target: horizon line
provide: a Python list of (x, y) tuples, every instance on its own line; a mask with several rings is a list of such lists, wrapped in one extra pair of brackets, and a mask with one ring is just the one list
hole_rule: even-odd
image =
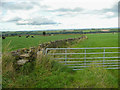
[(31, 30), (5, 30), (5, 29), (0, 31), (1, 32), (14, 31), (12, 32), (17, 31), (51, 31), (64, 30), (85, 30), (98, 29), (116, 29), (120, 28), (120, 27), (111, 27), (107, 28), (84, 28), (80, 29), (82, 28), (77, 28), (65, 29), (48, 29), (36, 30), (35, 29)]

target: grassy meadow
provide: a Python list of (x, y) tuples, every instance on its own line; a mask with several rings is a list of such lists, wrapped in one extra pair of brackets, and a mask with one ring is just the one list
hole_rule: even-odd
[[(28, 88), (118, 88), (118, 70), (108, 70), (98, 67), (97, 68), (93, 65), (89, 68), (85, 68), (84, 70), (76, 71), (74, 71), (66, 66), (56, 61), (51, 57), (44, 56), (40, 55), (36, 60), (36, 63), (32, 64), (29, 64), (29, 63), (22, 67), (19, 73), (14, 71), (14, 70), (12, 67), (12, 62), (14, 62), (14, 57), (13, 57), (8, 54), (4, 54), (3, 57), (3, 88), (23, 88), (21, 87)], [(12, 47), (12, 49), (10, 51), (22, 48), (28, 48), (32, 46), (36, 46), (41, 43), (56, 40), (70, 38), (79, 37), (82, 35), (76, 34), (74, 35), (64, 35), (46, 36), (47, 37), (41, 36), (35, 36), (35, 38), (25, 38), (25, 36), (21, 37), (9, 37), (4, 40), (3, 39), (2, 45), (3, 43), (3, 48), (6, 44), (10, 43), (9, 44), (8, 48)], [(118, 34), (104, 33), (106, 34), (87, 34), (85, 35), (89, 38), (87, 39), (78, 41), (69, 46), (70, 47), (74, 48), (89, 47), (118, 47)], [(70, 56), (73, 57), (79, 57), (77, 56)], [(12, 41), (11, 42), (11, 43), (8, 42)], [(80, 51), (75, 51), (78, 52)]]
[[(94, 47), (118, 47), (118, 36), (117, 32), (116, 34), (109, 33), (106, 33), (102, 34), (87, 34), (85, 35), (89, 38), (87, 39), (81, 40), (76, 43), (75, 43), (69, 47), (73, 48), (86, 48), (91, 47), (89, 48)], [(82, 49), (78, 49), (80, 50), (67, 50), (68, 53), (74, 53), (74, 52), (78, 53), (82, 53), (86, 52)], [(86, 50), (87, 53), (94, 52), (103, 52), (104, 49), (89, 49), (91, 50)], [(96, 54), (90, 55), (90, 54), (86, 56), (88, 57), (96, 57), (100, 56), (98, 57), (103, 57), (103, 54), (99, 54), (95, 55)], [(81, 54), (77, 55), (67, 55), (72, 58), (73, 57), (79, 57), (84, 58), (84, 55), (83, 54), (79, 55)], [(118, 49), (106, 49), (106, 52), (118, 52)], [(116, 56), (117, 58), (118, 54), (116, 53), (112, 54), (108, 53), (110, 54), (104, 54), (109, 57), (109, 56), (113, 55), (111, 56)], [(64, 52), (64, 50), (60, 50), (57, 52)], [(64, 55), (60, 55), (59, 57), (62, 57), (60, 58), (64, 57)], [(58, 55), (56, 56), (58, 57)]]
[[(75, 75), (77, 77), (76, 75), (81, 76), (76, 79), (79, 81), (76, 81), (76, 85), (81, 85), (83, 87), (93, 87), (95, 85), (96, 89), (98, 87), (110, 87), (108, 86), (110, 85), (106, 86), (107, 84), (105, 86), (105, 82), (108, 83), (113, 83), (113, 88), (116, 82), (116, 87), (118, 83), (118, 70), (106, 70), (101, 67), (97, 68), (95, 67), (93, 68), (85, 68), (87, 69), (83, 68), (86, 70), (77, 71)], [(102, 34), (87, 34), (85, 35), (89, 38), (84, 40), (79, 41), (76, 43), (70, 46), (72, 48), (83, 48), (87, 47), (85, 48), (92, 47), (118, 47), (118, 35), (116, 32), (115, 34), (109, 33), (106, 33)], [(72, 58), (84, 58), (85, 55), (82, 54), (83, 55), (67, 55), (67, 57)], [(84, 53), (84, 50), (67, 50), (67, 53), (75, 53), (73, 52), (80, 53)], [(92, 49), (94, 50), (89, 50), (85, 51), (88, 53), (93, 52), (102, 52), (104, 51), (99, 49), (97, 50), (98, 49)], [(94, 54), (92, 55), (86, 55), (88, 57), (103, 57), (103, 54)], [(114, 54), (106, 54), (104, 55), (108, 57), (115, 56), (113, 57), (118, 57), (118, 54), (116, 53)], [(118, 52), (118, 49), (106, 49), (106, 52)], [(57, 55), (53, 57), (57, 58), (63, 58), (66, 56), (64, 55)], [(68, 60), (66, 61), (84, 61), (84, 59), (82, 60), (77, 59), (73, 60), (66, 59)], [(55, 52), (59, 53), (63, 53), (65, 51), (63, 50), (59, 50)], [(105, 63), (114, 63), (116, 62), (110, 61), (105, 61)], [(66, 63), (69, 64), (84, 64), (80, 62), (81, 63)], [(102, 59), (100, 59), (94, 59), (94, 61), (98, 61)], [(77, 69), (84, 69), (82, 68), (74, 68)], [(106, 59), (108, 60), (112, 60), (113, 59)], [(63, 60), (58, 60), (61, 61), (65, 61)], [(70, 65), (68, 66), (72, 66), (74, 65)], [(97, 87), (97, 83), (99, 84)], [(86, 60), (89, 61), (89, 59)], [(109, 66), (108, 66), (109, 68), (111, 67)], [(102, 79), (104, 81), (101, 81)], [(118, 60), (116, 59), (115, 59), (114, 60)], [(100, 75), (100, 79), (99, 77)], [(104, 86), (103, 84), (104, 82)], [(72, 85), (71, 87), (73, 87)], [(107, 80), (108, 79), (110, 80)], [(108, 81), (105, 81), (106, 80)], [(101, 85), (100, 83), (101, 82)]]
[[(89, 70), (87, 73), (86, 70), (81, 71), (83, 72), (79, 71), (78, 70), (79, 75), (80, 73), (82, 74), (86, 72), (86, 74), (84, 74), (81, 80), (84, 80), (84, 81), (83, 82), (81, 81), (76, 83), (80, 83), (80, 82), (83, 83), (85, 84), (85, 82), (87, 87), (88, 84), (91, 85), (97, 84), (99, 82), (100, 85), (103, 85), (104, 82), (104, 85), (111, 82), (112, 83), (113, 83), (112, 85), (114, 86), (116, 82), (116, 85), (118, 85), (118, 70), (105, 70), (101, 71), (101, 69), (97, 68), (99, 69), (95, 68), (97, 69), (93, 68), (95, 69), (91, 69), (89, 73)], [(87, 34), (88, 39), (86, 39), (78, 43), (77, 43), (70, 47), (78, 48), (82, 48), (83, 46), (83, 48), (87, 47), (85, 48), (90, 47), (119, 47), (118, 44), (118, 33), (113, 34), (111, 33), (107, 33), (103, 34)], [(118, 52), (118, 49), (106, 49), (106, 52)], [(97, 56), (103, 57), (103, 54), (101, 55), (97, 54), (99, 55), (89, 55), (86, 57), (99, 57)], [(105, 56), (110, 57), (110, 56), (114, 56), (118, 57), (118, 54), (105, 54)], [(97, 52), (101, 50), (88, 50), (85, 52)], [(102, 79), (101, 76), (104, 75), (104, 76)], [(106, 61), (105, 63), (110, 63)], [(101, 81), (99, 80), (101, 77)], [(106, 79), (107, 81), (105, 84)], [(100, 84), (100, 82), (101, 82), (103, 83)], [(103, 51), (103, 50), (100, 51), (104, 52)], [(77, 51), (75, 52), (80, 52), (78, 51)], [(108, 86), (106, 87), (111, 87), (109, 86)], [(111, 60), (110, 58), (109, 60)], [(83, 79), (87, 79), (85, 80)], [(98, 85), (97, 87), (99, 87)], [(91, 71), (92, 70), (94, 71)], [(99, 75), (96, 75), (97, 74)], [(97, 78), (98, 77), (100, 78)], [(97, 81), (98, 79), (98, 82)], [(91, 82), (93, 83), (90, 83)]]
[[(74, 34), (72, 35), (61, 35), (47, 36), (38, 35), (34, 35), (34, 38), (28, 37), (30, 38), (26, 38), (26, 36), (18, 37), (19, 36), (9, 37), (5, 38), (7, 39), (2, 40), (3, 52), (5, 47), (6, 48), (7, 45), (9, 49), (10, 47), (11, 50), (9, 51), (11, 51), (23, 48), (27, 48), (35, 46), (38, 46), (39, 44), (51, 41), (59, 40), (63, 39), (72, 38), (82, 37), (81, 36), (80, 34)], [(9, 47), (8, 45), (9, 43)]]
[(89, 38), (87, 39), (85, 39), (85, 40), (75, 44), (76, 45), (71, 46), (75, 48), (80, 48), (85, 47), (83, 48), (88, 47), (118, 47), (118, 33), (113, 34), (111, 33), (105, 33), (101, 34), (97, 33), (99, 34), (87, 34), (85, 35)]
[[(79, 42), (72, 45), (70, 46), (73, 48), (85, 48), (100, 47), (118, 47), (118, 34), (117, 33), (115, 34), (110, 33), (106, 33), (104, 34), (87, 34), (85, 35), (89, 38), (88, 39), (82, 40)], [(89, 52), (103, 52), (104, 49), (92, 49), (90, 50), (86, 50), (87, 54)], [(104, 51), (108, 52), (112, 52), (115, 51), (113, 52), (118, 52), (118, 49), (107, 49)], [(118, 54), (117, 53), (115, 54), (106, 54), (106, 56), (110, 56), (110, 55), (114, 56), (118, 56)], [(75, 52), (78, 52), (76, 53), (80, 52), (84, 52), (84, 50), (75, 50)], [(89, 57), (93, 57), (91, 56), (93, 55), (89, 56)], [(100, 56), (102, 55), (97, 55)]]

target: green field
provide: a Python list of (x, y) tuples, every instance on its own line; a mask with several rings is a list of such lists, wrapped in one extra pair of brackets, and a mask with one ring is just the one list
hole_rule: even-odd
[(81, 42), (76, 44), (76, 45), (71, 46), (76, 48), (89, 47), (118, 47), (118, 33), (113, 34), (111, 33), (105, 33), (101, 34), (87, 34), (85, 35), (89, 38)]
[(30, 38), (26, 38), (25, 36), (20, 37), (16, 36), (12, 37), (7, 37), (6, 39), (2, 40), (3, 52), (5, 47), (6, 49), (6, 46), (10, 43), (9, 47), (7, 48), (11, 48), (11, 52), (13, 50), (15, 50), (23, 48), (27, 48), (35, 46), (38, 46), (39, 44), (51, 41), (59, 40), (63, 39), (72, 38), (82, 37), (81, 36), (80, 34), (75, 34), (71, 35), (59, 35), (49, 36), (45, 36), (35, 35), (34, 38), (28, 37)]
[[(12, 37), (7, 37), (6, 39), (2, 40), (3, 49), (8, 43), (10, 43), (9, 47), (13, 49), (10, 50), (14, 50), (22, 48), (28, 48), (34, 46), (38, 46), (39, 44), (47, 42), (52, 41), (63, 39), (72, 38), (76, 38), (82, 36), (79, 34), (76, 34), (72, 35), (63, 35), (47, 36), (40, 36), (36, 35), (35, 38), (25, 38), (25, 36), (19, 37), (18, 36)], [(106, 34), (86, 34), (88, 37), (89, 38), (85, 40), (70, 47), (80, 48), (83, 47), (118, 47), (118, 34), (104, 33)]]
[[(6, 54), (4, 55), (3, 56), (3, 87), (5, 88), (10, 87), (15, 88), (13, 87), (21, 88), (19, 87), (32, 88), (118, 88), (118, 70), (108, 70), (101, 68), (97, 67), (99, 68), (94, 67), (94, 64), (92, 67), (84, 69), (84, 70), (77, 71), (73, 71), (69, 68), (67, 66), (63, 66), (63, 65), (53, 60), (52, 57), (47, 57), (41, 56), (38, 58), (37, 58), (34, 70), (30, 69), (34, 66), (30, 66), (30, 64), (28, 64), (24, 67), (21, 69), (20, 73), (15, 73), (11, 66), (13, 64), (11, 63), (14, 59), (12, 57)], [(70, 46), (70, 47), (74, 48), (89, 47), (118, 47), (118, 34), (111, 34), (105, 33), (107, 34), (86, 34), (88, 37), (88, 39), (82, 40), (75, 43)], [(3, 41), (3, 46), (9, 42), (11, 39), (10, 47), (14, 46), (15, 47), (10, 50), (15, 50), (21, 48), (28, 48), (32, 46), (36, 46), (40, 43), (47, 42), (49, 41), (62, 39), (75, 37), (79, 37), (81, 35), (58, 35), (54, 36), (45, 36), (47, 37), (41, 36), (35, 36), (35, 38), (30, 38), (20, 37), (22, 38), (16, 37), (9, 37), (4, 40)], [(31, 72), (28, 74), (29, 70)]]
[[(87, 70), (78, 71), (76, 72), (78, 73), (74, 76), (78, 77), (78, 81), (76, 81), (76, 85), (78, 85), (82, 83), (81, 87), (86, 87), (88, 86), (89, 88), (91, 84), (96, 85), (98, 79), (98, 83), (103, 82), (104, 84), (104, 81), (100, 81), (98, 78), (99, 74), (97, 73), (102, 73), (100, 74), (102, 78), (102, 75), (101, 74), (105, 75), (105, 76), (104, 80), (109, 79), (106, 83), (111, 82), (113, 83), (114, 82), (117, 86), (118, 80), (118, 70), (105, 70), (101, 71), (101, 68), (98, 72), (96, 67), (95, 66), (93, 71), (91, 71), (93, 69), (89, 68), (86, 69), (90, 69), (87, 71)], [(88, 39), (82, 40), (72, 45), (71, 44), (71, 48), (77, 48), (98, 47), (118, 47), (118, 36), (117, 32), (116, 34), (108, 33), (104, 33), (106, 34), (87, 34), (85, 35), (89, 38)], [(67, 53), (84, 53), (84, 50), (67, 50)], [(84, 55), (67, 55), (67, 57), (72, 58), (84, 58)], [(85, 55), (88, 57), (103, 57), (103, 54), (94, 54), (92, 55)], [(98, 50), (94, 49), (95, 50), (87, 50), (87, 54), (89, 52), (103, 52), (103, 50), (99, 50), (98, 48)], [(108, 49), (105, 51), (109, 52), (118, 52), (118, 49)], [(117, 57), (118, 55), (117, 53), (115, 54), (105, 54), (106, 57), (110, 57), (112, 56)], [(63, 58), (66, 56), (64, 55), (57, 55), (53, 57), (57, 58)], [(56, 51), (56, 53), (62, 53), (65, 51), (63, 50), (60, 50)], [(67, 59), (67, 61), (79, 61), (79, 59), (71, 60)], [(77, 64), (75, 63), (66, 63), (69, 64)], [(97, 60), (101, 60), (99, 59), (94, 59), (94, 61)], [(113, 82), (111, 81), (110, 82), (110, 77), (113, 81)], [(106, 61), (105, 63), (110, 63), (110, 61), (108, 62)], [(84, 64), (82, 63), (76, 63), (79, 64)], [(108, 59), (106, 60), (111, 60), (112, 59)], [(96, 74), (94, 73), (91, 72), (96, 72)], [(97, 87), (101, 87), (99, 86), (94, 86)], [(63, 61), (65, 60), (61, 60), (59, 61)], [(115, 63), (113, 62), (111, 61), (111, 63)], [(113, 84), (113, 88), (114, 86), (115, 84)], [(109, 86), (110, 85), (106, 86), (109, 87)], [(113, 59), (116, 60), (118, 59)], [(85, 60), (80, 60), (83, 61)], [(75, 68), (78, 69), (80, 68)], [(79, 76), (79, 74), (80, 76), (79, 78)], [(102, 83), (101, 85), (103, 85)], [(93, 87), (92, 85), (91, 87)], [(90, 73), (89, 71), (90, 70)], [(109, 75), (111, 76), (108, 76)], [(81, 80), (83, 81), (80, 81)], [(115, 82), (114, 81), (115, 80)]]
[[(117, 34), (106, 33), (104, 34), (87, 34), (85, 35), (89, 38), (88, 39), (82, 40), (70, 46), (72, 48), (81, 48), (96, 47), (118, 47), (118, 34), (116, 33)], [(68, 53), (73, 53), (71, 52), (75, 53), (73, 52), (79, 53), (84, 53), (85, 51), (83, 50), (67, 50)], [(91, 52), (103, 52), (103, 49), (93, 49), (92, 50), (88, 50), (85, 52), (89, 53), (88, 52), (90, 53)], [(80, 55), (68, 55), (68, 57), (72, 58), (76, 57), (80, 58), (84, 58), (84, 55), (82, 54), (83, 55), (78, 54)], [(99, 54), (95, 55), (96, 54), (90, 55), (90, 54), (85, 56), (90, 57), (103, 57), (103, 54)], [(118, 49), (106, 49), (106, 52), (111, 52), (115, 51), (114, 52), (118, 52)], [(116, 53), (115, 54), (106, 54), (105, 53), (106, 57), (110, 57), (112, 55), (112, 56), (116, 56), (117, 58), (118, 54)], [(59, 58), (64, 58), (64, 55), (59, 55)], [(62, 51), (62, 50), (60, 51), (59, 49), (59, 53), (60, 52), (64, 52), (64, 50)], [(58, 55), (57, 56), (58, 58)]]
[[(94, 47), (118, 47), (118, 34), (117, 33), (115, 34), (108, 33), (104, 34), (87, 34), (88, 39), (83, 40), (78, 43), (75, 44), (70, 47), (74, 48), (86, 48), (91, 47), (89, 48)], [(103, 48), (102, 50), (98, 49), (94, 49), (96, 50), (88, 50), (85, 52), (103, 52)], [(113, 52), (118, 52), (118, 49), (106, 49), (106, 52), (112, 52), (115, 51)], [(110, 55), (114, 56), (118, 56), (118, 54), (117, 53), (115, 54), (106, 54), (106, 56), (110, 56)], [(84, 50), (81, 51), (79, 50), (74, 51), (78, 53), (79, 52), (84, 52)], [(94, 55), (89, 55), (89, 57), (97, 57)], [(96, 55), (99, 56), (101, 56), (102, 58), (103, 54), (100, 55)]]
[[(75, 44), (72, 46), (70, 47), (78, 48), (97, 47), (118, 47), (118, 36), (117, 32), (116, 34), (108, 33), (110, 34), (106, 33), (104, 34), (87, 34), (88, 39), (86, 39), (80, 42)], [(109, 79), (106, 83), (110, 83), (110, 79), (111, 77), (111, 81), (112, 83), (114, 82), (117, 86), (118, 80), (118, 70), (104, 70), (102, 71), (98, 69), (99, 70), (94, 69), (93, 72), (96, 72), (92, 75), (92, 70), (91, 72), (87, 72), (83, 70), (82, 72), (80, 71), (78, 71), (78, 75), (83, 74), (83, 73), (85, 74), (80, 76), (83, 76), (78, 78), (80, 79), (81, 78), (82, 81), (78, 81), (76, 82), (79, 83), (81, 82), (83, 85), (86, 84), (86, 86), (93, 85), (97, 83), (97, 79), (99, 83), (100, 81), (97, 77), (100, 75), (102, 76), (102, 74), (107, 77), (106, 78), (105, 80), (105, 78), (100, 80), (102, 81), (100, 82), (103, 82), (105, 84), (104, 82), (106, 79)], [(105, 55), (109, 57), (112, 56), (118, 56), (118, 54), (107, 54)], [(94, 55), (90, 55), (87, 57), (96, 57), (101, 56), (101, 57), (104, 55), (96, 55), (98, 56)], [(89, 51), (89, 50), (87, 52), (97, 52), (100, 50), (91, 50)], [(98, 76), (93, 76), (95, 75), (95, 73), (102, 73), (97, 75)], [(118, 52), (118, 49), (114, 49), (116, 50), (113, 50), (114, 51)], [(112, 50), (109, 50), (105, 50), (108, 51), (112, 52)], [(80, 51), (76, 51), (77, 53)], [(108, 76), (108, 74), (110, 75), (112, 76)], [(79, 56), (74, 56), (77, 57)], [(105, 62), (108, 63), (110, 62)], [(113, 86), (115, 85), (114, 83)], [(97, 87), (99, 87), (98, 85)], [(108, 85), (107, 87), (109, 87)], [(115, 82), (114, 81), (115, 79)], [(91, 82), (93, 83), (90, 83)]]

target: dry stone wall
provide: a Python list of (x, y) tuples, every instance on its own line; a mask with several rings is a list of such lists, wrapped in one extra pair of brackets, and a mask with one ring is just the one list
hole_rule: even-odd
[(44, 52), (46, 48), (55, 48), (60, 47), (65, 44), (72, 42), (76, 40), (87, 39), (87, 36), (83, 35), (82, 37), (76, 38), (71, 38), (62, 40), (58, 40), (45, 43), (41, 44), (37, 47), (32, 47), (29, 49), (25, 48), (15, 51), (11, 52), (12, 56), (14, 56), (16, 61), (14, 63), (15, 65), (20, 66), (24, 65), (25, 63), (35, 61), (36, 57), (37, 59), (37, 54), (46, 54)]

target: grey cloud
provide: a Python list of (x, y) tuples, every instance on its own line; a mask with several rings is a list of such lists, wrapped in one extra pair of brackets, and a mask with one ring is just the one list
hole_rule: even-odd
[[(38, 17), (36, 18), (30, 19), (28, 20), (23, 20), (26, 21), (22, 23), (20, 22), (16, 22), (17, 25), (47, 25), (60, 24), (56, 22), (55, 22), (52, 20), (50, 20), (46, 18), (43, 18), (39, 17), (41, 18)], [(27, 21), (27, 24), (26, 22)]]
[(49, 6), (39, 4), (41, 3), (36, 1), (37, 2), (33, 1), (35, 2), (27, 2), (23, 1), (25, 2), (0, 2), (2, 6), (3, 9), (16, 10), (26, 10), (33, 9), (35, 5), (36, 6), (37, 6), (41, 8), (49, 8)]
[(33, 8), (33, 4), (25, 2), (1, 2), (2, 8), (5, 9), (18, 10), (28, 10)]
[(78, 7), (73, 9), (66, 8), (62, 8), (53, 10), (49, 10), (49, 11), (54, 12), (79, 12), (83, 10), (84, 9)]
[(66, 14), (58, 14), (60, 15), (56, 15), (59, 16), (66, 16)]
[(31, 2), (31, 4), (38, 6), (41, 8), (49, 8), (49, 6), (45, 5), (41, 5), (40, 2), (36, 1), (37, 2)]
[(22, 20), (22, 19), (18, 17), (15, 17), (11, 19), (6, 22), (16, 22)]
[(72, 16), (73, 17), (77, 15), (77, 13), (81, 13), (85, 10), (79, 7), (78, 7), (73, 9), (67, 8), (61, 8), (53, 10), (47, 10), (50, 12), (63, 12), (63, 14), (59, 14), (56, 16)]
[(110, 16), (111, 15), (107, 15), (103, 18), (113, 18), (118, 16), (118, 9), (120, 6), (117, 4), (113, 5), (111, 8), (107, 8), (99, 10), (95, 10), (93, 11), (94, 13), (92, 14), (104, 14), (110, 12), (114, 13), (114, 14)]
[(117, 4), (115, 4), (112, 8), (108, 9), (104, 9), (103, 12), (103, 13), (112, 12), (115, 14), (111, 16), (106, 16), (107, 18), (111, 18), (118, 17), (118, 9), (120, 6)]
[(56, 24), (58, 23), (50, 22), (45, 22), (41, 23), (37, 22), (34, 22), (30, 23), (15, 23), (18, 25), (51, 25)]
[(114, 18), (118, 16), (118, 15), (115, 14), (111, 16), (108, 15), (103, 18)]
[[(69, 8), (64, 9), (66, 8), (55, 9), (57, 10), (50, 10), (53, 12), (65, 12), (63, 14), (59, 14), (56, 16), (69, 16), (73, 17), (81, 14), (87, 14), (94, 15), (92, 14), (97, 15), (105, 15), (104, 18), (113, 18), (118, 16), (118, 8), (120, 8), (120, 5), (116, 4), (114, 5), (110, 8), (107, 8), (99, 10), (88, 10), (80, 8), (68, 9)], [(106, 15), (104, 14), (109, 12), (113, 12), (115, 14), (111, 15)], [(73, 13), (69, 13), (69, 11), (71, 12)], [(120, 11), (120, 10), (119, 9), (119, 11)], [(119, 13), (120, 15), (120, 12)]]
[(61, 23), (58, 23), (50, 19), (42, 17), (33, 17), (32, 19), (28, 18), (30, 19), (23, 19), (19, 17), (15, 17), (10, 19), (6, 21), (3, 22), (8, 22), (15, 23), (17, 25), (48, 25), (59, 24)]
[(112, 7), (107, 9), (103, 9), (102, 11), (103, 13), (110, 12), (117, 13), (118, 11), (118, 4), (116, 4)]
[(68, 16), (73, 17), (79, 14), (73, 13), (66, 13), (64, 14), (59, 14), (56, 16)]

